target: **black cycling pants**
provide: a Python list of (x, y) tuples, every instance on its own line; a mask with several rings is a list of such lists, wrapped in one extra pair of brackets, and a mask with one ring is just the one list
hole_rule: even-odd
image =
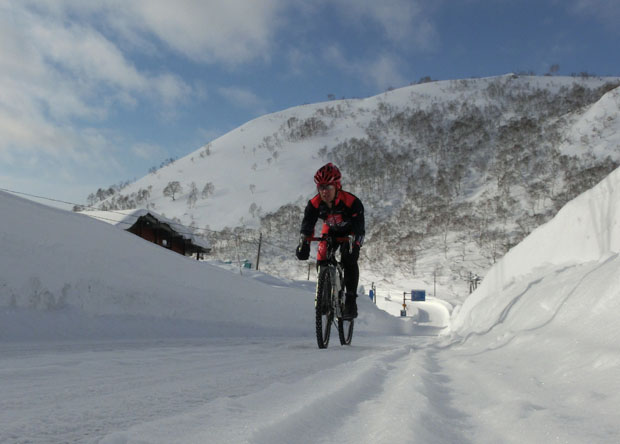
[(347, 293), (357, 293), (357, 291), (359, 280), (359, 268), (358, 263), (356, 258), (352, 256), (347, 245), (341, 245), (341, 261), (343, 266), (344, 272), (345, 287)]

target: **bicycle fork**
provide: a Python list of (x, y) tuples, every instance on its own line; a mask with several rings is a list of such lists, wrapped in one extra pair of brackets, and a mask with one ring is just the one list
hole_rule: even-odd
[[(335, 318), (339, 318), (342, 317), (342, 306), (341, 302), (343, 298), (342, 292), (343, 292), (343, 269), (339, 266), (329, 266), (330, 281), (332, 289), (330, 301), (331, 308)], [(317, 307), (319, 286), (317, 285), (315, 296), (315, 308)]]
[(342, 296), (341, 292), (343, 291), (341, 283), (342, 275), (342, 270), (339, 269), (339, 267), (330, 267), (330, 275), (332, 286), (332, 301), (333, 311), (335, 315), (335, 318), (342, 318), (341, 302)]

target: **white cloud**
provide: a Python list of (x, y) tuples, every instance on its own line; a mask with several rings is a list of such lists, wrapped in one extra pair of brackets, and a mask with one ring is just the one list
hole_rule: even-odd
[(304, 73), (309, 67), (315, 65), (316, 63), (315, 57), (307, 51), (303, 51), (302, 49), (296, 47), (290, 49), (286, 55), (290, 71), (292, 74), (297, 75)]
[(368, 67), (368, 75), (380, 89), (386, 89), (390, 87), (402, 87), (406, 82), (405, 78), (401, 75), (397, 58), (387, 55), (381, 55), (379, 58), (371, 62)]
[(569, 4), (569, 8), (574, 14), (592, 16), (604, 24), (617, 33), (619, 29), (618, 26), (618, 22), (620, 22), (620, 2), (617, 0), (574, 0)]
[(355, 39), (359, 41), (336, 41), (329, 45), (323, 45), (320, 51), (312, 51), (312, 38), (303, 43), (302, 49), (289, 50), (287, 57), (291, 74), (300, 74), (324, 65), (316, 59), (320, 56), (331, 68), (382, 90), (392, 87), (398, 87), (409, 83), (402, 71), (408, 64), (403, 61), (405, 56), (411, 57), (412, 53), (431, 51), (439, 46), (439, 35), (433, 20), (433, 16), (444, 2), (440, 0), (386, 0), (381, 2), (374, 0), (317, 0), (313, 7), (299, 7), (307, 16), (308, 28), (305, 35), (310, 35), (314, 21), (328, 15), (336, 17), (339, 26), (346, 28), (345, 34), (349, 40)]
[(172, 74), (167, 73), (154, 77), (151, 81), (154, 91), (162, 102), (169, 106), (173, 106), (178, 102), (190, 96), (193, 92), (192, 88), (179, 77)]
[(14, 2), (15, 6), (24, 4), (44, 15), (53, 17), (57, 20), (77, 19), (81, 21), (105, 24), (106, 28), (118, 36), (124, 47), (152, 54), (159, 52), (153, 36), (163, 45), (186, 57), (199, 62), (237, 64), (268, 57), (274, 43), (276, 32), (285, 22), (283, 15), (291, 0), (263, 0), (259, 2), (243, 0), (130, 0), (83, 1), (79, 0), (22, 0)]
[(431, 2), (424, 0), (334, 0), (339, 7), (343, 20), (363, 26), (364, 19), (376, 23), (382, 28), (387, 39), (400, 45), (405, 45), (416, 50), (427, 50), (435, 47), (438, 37), (438, 33), (431, 19), (432, 4), (437, 2)]
[(147, 160), (158, 159), (164, 158), (166, 155), (166, 151), (159, 146), (151, 144), (145, 143), (138, 143), (131, 147), (132, 153), (137, 157)]
[(24, 160), (23, 156), (9, 153), (30, 153), (31, 158), (39, 154), (49, 161), (52, 157), (67, 158), (95, 165), (103, 161), (109, 165), (113, 160), (101, 153), (114, 151), (116, 141), (110, 141), (104, 130), (94, 129), (119, 107), (132, 108), (144, 100), (153, 101), (162, 114), (172, 114), (176, 106), (192, 94), (192, 88), (176, 75), (168, 72), (144, 72), (138, 69), (119, 46), (86, 20), (76, 21), (85, 15), (96, 12), (86, 6), (92, 2), (24, 2), (11, 2), (0, 7), (0, 132), (0, 153), (6, 158)]
[(223, 97), (230, 103), (240, 108), (256, 111), (265, 109), (265, 102), (253, 92), (247, 89), (238, 87), (223, 87), (218, 89), (219, 94)]
[[(127, 136), (106, 130), (109, 118), (120, 116), (122, 112), (145, 105), (165, 119), (177, 116), (180, 105), (191, 99), (205, 100), (207, 93), (201, 81), (183, 79), (168, 58), (190, 59), (200, 64), (213, 63), (229, 67), (269, 59), (275, 45), (275, 36), (284, 20), (282, 13), (290, 4), (284, 0), (263, 0), (259, 2), (207, 0), (131, 0), (82, 1), (78, 0), (3, 0), (0, 4), (0, 148), (1, 168), (57, 168), (62, 165), (66, 174), (84, 177), (77, 169), (84, 168), (122, 170), (118, 146), (126, 146)], [(249, 90), (225, 87), (219, 93), (238, 106), (258, 112), (264, 111), (264, 102)], [(138, 145), (133, 147), (133, 155), (145, 157), (161, 156), (157, 146)], [(138, 65), (137, 60), (146, 60), (152, 65)]]
[(400, 64), (398, 56), (386, 54), (380, 54), (376, 59), (360, 60), (354, 61), (348, 60), (339, 47), (334, 45), (326, 49), (325, 56), (326, 61), (335, 68), (349, 75), (357, 77), (367, 84), (372, 85), (383, 91), (390, 87), (399, 87), (405, 85), (406, 81), (399, 68)]
[(168, 0), (133, 0), (129, 2), (117, 0), (118, 10), (129, 19), (114, 21), (114, 25), (123, 30), (124, 35), (133, 36), (135, 44), (140, 44), (141, 37), (134, 32), (136, 28), (146, 33), (151, 33), (167, 46), (179, 53), (198, 62), (219, 63), (234, 65), (263, 58), (268, 56), (281, 20), (280, 16), (286, 3), (284, 0), (263, 0), (259, 2), (243, 0), (177, 0), (173, 2)]
[(72, 24), (67, 27), (62, 23), (51, 23), (41, 20), (32, 24), (28, 37), (36, 45), (40, 55), (50, 64), (54, 65), (79, 82), (86, 84), (95, 84), (99, 82), (104, 82), (114, 87), (131, 90), (143, 90), (147, 87), (148, 79), (138, 71), (132, 63), (126, 59), (117, 46), (97, 31), (91, 27)]
[[(168, 117), (174, 115), (175, 107), (190, 96), (206, 98), (205, 88), (190, 85), (177, 75), (159, 67), (149, 72), (139, 69), (130, 58), (133, 51), (145, 51), (147, 56), (162, 57), (168, 49), (199, 62), (223, 63), (231, 66), (260, 59), (268, 59), (281, 19), (279, 15), (287, 3), (283, 0), (266, 0), (259, 2), (248, 2), (244, 0), (180, 0), (173, 2), (166, 0), (111, 0), (104, 2), (86, 2), (74, 0), (6, 0), (0, 8), (0, 128), (5, 130), (0, 143), (0, 152), (15, 149), (42, 150), (51, 154), (69, 153), (85, 149), (86, 137), (80, 135), (85, 121), (103, 122), (116, 107), (136, 107), (143, 99), (161, 102), (161, 115)], [(226, 89), (221, 93), (239, 106), (255, 109), (262, 106), (261, 100), (249, 91)]]

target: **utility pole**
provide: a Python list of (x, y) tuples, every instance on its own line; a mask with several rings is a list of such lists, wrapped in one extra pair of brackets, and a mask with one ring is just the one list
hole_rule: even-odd
[(242, 275), (242, 266), (240, 260), (239, 249), (240, 243), (239, 234), (235, 235), (235, 242), (236, 246), (237, 260), (238, 262), (240, 275)]
[(257, 257), (256, 262), (256, 269), (258, 272), (259, 268), (259, 265), (260, 255), (262, 240), (262, 232), (260, 232), (259, 235), (259, 240)]

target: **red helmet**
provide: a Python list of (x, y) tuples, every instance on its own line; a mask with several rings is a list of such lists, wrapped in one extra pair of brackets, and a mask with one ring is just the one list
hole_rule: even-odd
[(340, 180), (341, 178), (341, 174), (339, 170), (336, 166), (331, 163), (328, 163), (319, 169), (314, 176), (314, 180), (317, 185), (335, 185), (337, 189), (341, 188)]

